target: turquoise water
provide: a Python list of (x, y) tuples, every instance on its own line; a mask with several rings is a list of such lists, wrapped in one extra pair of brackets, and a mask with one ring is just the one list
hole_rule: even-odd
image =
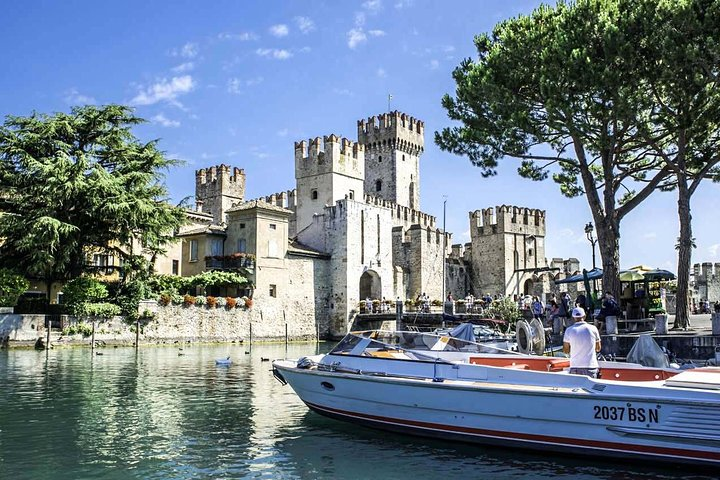
[[(59, 349), (41, 353), (33, 350), (2, 350), (0, 359), (0, 479), (225, 479), (248, 478), (285, 479), (342, 479), (553, 478), (615, 479), (674, 478), (688, 474), (682, 470), (654, 470), (635, 465), (617, 465), (584, 459), (524, 453), (396, 435), (341, 423), (310, 412), (287, 386), (280, 385), (270, 374), (271, 363), (262, 358), (297, 357), (329, 349), (328, 345), (255, 345), (247, 355), (245, 346), (142, 347), (137, 353), (131, 348), (104, 348), (95, 356), (86, 348)], [(216, 367), (214, 360), (230, 356), (234, 361), (230, 367)]]

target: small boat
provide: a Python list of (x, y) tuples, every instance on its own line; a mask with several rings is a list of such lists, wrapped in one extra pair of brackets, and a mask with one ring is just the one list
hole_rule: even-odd
[(215, 361), (216, 365), (221, 366), (228, 366), (232, 364), (232, 361), (230, 357), (229, 356), (223, 359), (216, 359)]
[(327, 354), (273, 362), (273, 374), (283, 384), (288, 383), (309, 409), (331, 418), (397, 432), (499, 446), (609, 457), (613, 459), (648, 460), (697, 466), (720, 466), (720, 368), (706, 367), (689, 370), (652, 367), (631, 363), (600, 361), (600, 378), (569, 374), (569, 358), (534, 355), (505, 351), (487, 353), (488, 346), (446, 336), (417, 332), (350, 332)]

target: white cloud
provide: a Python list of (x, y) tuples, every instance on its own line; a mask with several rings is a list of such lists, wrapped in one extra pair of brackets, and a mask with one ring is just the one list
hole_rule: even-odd
[(274, 36), (279, 38), (287, 36), (289, 34), (289, 30), (287, 25), (283, 24), (276, 24), (278, 25), (274, 25), (269, 28), (269, 33)]
[(277, 130), (277, 135), (281, 137), (285, 137), (287, 136), (289, 132), (287, 128), (285, 128), (278, 131)]
[(199, 47), (197, 43), (189, 42), (178, 49), (174, 49), (169, 53), (175, 57), (192, 58), (196, 57), (199, 51)]
[(386, 36), (384, 35), (386, 34), (383, 30), (379, 30), (375, 29), (376, 30), (369, 30), (368, 33), (369, 34), (374, 37)]
[(191, 71), (194, 69), (194, 63), (192, 62), (186, 62), (173, 67), (171, 70), (176, 73), (181, 73)]
[(713, 259), (715, 259), (718, 257), (718, 253), (720, 253), (720, 243), (716, 244), (714, 244), (709, 247), (708, 251)]
[(354, 28), (347, 32), (348, 40), (348, 47), (351, 49), (355, 49), (358, 45), (367, 41), (367, 36), (361, 28)]
[(655, 232), (646, 232), (648, 233), (644, 233), (642, 237), (644, 239), (653, 239), (657, 238), (657, 233)]
[(306, 34), (314, 30), (315, 30), (315, 23), (310, 17), (299, 16), (294, 18), (297, 26), (301, 33)]
[(362, 7), (369, 11), (373, 12), (377, 12), (382, 9), (382, 4), (381, 0), (366, 0), (362, 5)]
[(398, 0), (394, 5), (396, 9), (400, 9), (407, 8), (413, 6), (413, 0)]
[(439, 68), (439, 61), (435, 59), (434, 59), (429, 62), (430, 69), (434, 70), (438, 68)]
[(161, 125), (164, 127), (178, 127), (182, 124), (178, 121), (169, 119), (163, 115), (165, 114), (160, 113), (160, 114), (153, 116), (150, 120)]
[(382, 68), (378, 68), (376, 72), (377, 77), (384, 78), (387, 76), (386, 71)]
[(290, 58), (294, 55), (292, 53), (284, 49), (271, 49), (261, 48), (256, 50), (257, 55), (265, 57), (269, 57), (280, 60), (285, 60)]
[(254, 33), (248, 32), (232, 33), (226, 32), (218, 34), (217, 38), (221, 40), (228, 40), (247, 41), (256, 40), (259, 38)]
[(92, 105), (96, 103), (96, 98), (82, 94), (75, 88), (71, 88), (65, 92), (64, 97), (65, 102), (71, 105)]
[(170, 81), (163, 79), (140, 91), (130, 102), (132, 105), (149, 105), (164, 101), (177, 105), (181, 105), (175, 100), (181, 95), (183, 95), (193, 90), (196, 84), (193, 80), (191, 74), (178, 77), (173, 77)]
[(352, 96), (353, 94), (353, 92), (347, 89), (344, 89), (334, 88), (333, 91), (334, 94), (346, 96)]
[(355, 12), (355, 26), (359, 27), (364, 25), (366, 17), (364, 12)]
[(263, 82), (264, 78), (260, 76), (244, 80), (237, 78), (230, 78), (227, 83), (227, 92), (235, 94), (242, 94), (245, 87), (252, 87), (258, 85)]

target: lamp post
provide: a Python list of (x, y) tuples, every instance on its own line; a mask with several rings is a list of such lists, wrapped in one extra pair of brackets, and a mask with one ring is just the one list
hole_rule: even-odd
[[(594, 228), (592, 222), (588, 222), (585, 226), (584, 230), (586, 234), (588, 240), (591, 244), (592, 248), (592, 264), (594, 270), (596, 266), (595, 247), (598, 240), (593, 236)], [(594, 292), (591, 292), (594, 294), (597, 289), (596, 285), (596, 281), (597, 280), (593, 279), (593, 288)]]

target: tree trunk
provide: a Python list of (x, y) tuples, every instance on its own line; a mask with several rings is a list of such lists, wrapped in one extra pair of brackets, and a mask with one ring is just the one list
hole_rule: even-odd
[(690, 194), (685, 175), (678, 175), (678, 213), (680, 228), (680, 233), (677, 246), (678, 252), (677, 281), (676, 308), (676, 313), (673, 328), (687, 328), (689, 324), (688, 297), (692, 250), (693, 244), (690, 205)]
[[(603, 290), (611, 292), (615, 298), (620, 298), (620, 294), (621, 286), (619, 278), (619, 264), (620, 260), (619, 247), (619, 229), (615, 226), (609, 226), (609, 228), (598, 228), (598, 245), (602, 261), (603, 275)], [(606, 216), (606, 221), (610, 221)]]

